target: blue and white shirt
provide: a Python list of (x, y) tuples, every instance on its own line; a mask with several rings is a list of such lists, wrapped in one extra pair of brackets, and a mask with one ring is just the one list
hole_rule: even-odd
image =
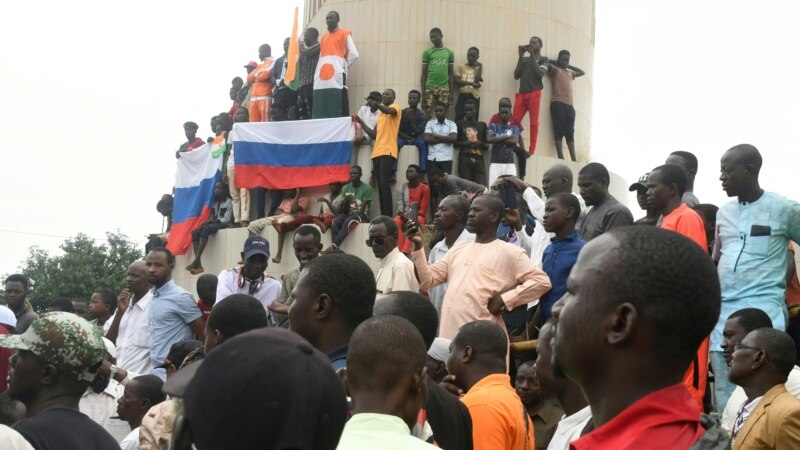
[(711, 337), (711, 351), (720, 351), (723, 327), (729, 315), (738, 310), (750, 307), (762, 309), (769, 315), (775, 328), (785, 331), (787, 320), (787, 312), (785, 303), (786, 275), (788, 260), (788, 241), (800, 241), (800, 204), (774, 193), (765, 191), (759, 199), (750, 203), (728, 202), (717, 211), (714, 259), (718, 261), (718, 272), (721, 286), (722, 304), (720, 317)]

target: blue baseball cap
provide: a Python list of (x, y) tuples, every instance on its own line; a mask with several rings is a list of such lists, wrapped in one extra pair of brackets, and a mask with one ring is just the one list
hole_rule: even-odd
[(243, 251), (244, 253), (244, 259), (247, 259), (254, 255), (258, 254), (262, 254), (268, 257), (270, 256), (270, 251), (269, 242), (264, 238), (260, 236), (249, 236), (245, 242)]

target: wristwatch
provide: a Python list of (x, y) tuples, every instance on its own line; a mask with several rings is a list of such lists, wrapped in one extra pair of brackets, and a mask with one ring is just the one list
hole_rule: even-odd
[(112, 364), (110, 368), (110, 379), (114, 379), (117, 372), (118, 372), (119, 368), (115, 365)]

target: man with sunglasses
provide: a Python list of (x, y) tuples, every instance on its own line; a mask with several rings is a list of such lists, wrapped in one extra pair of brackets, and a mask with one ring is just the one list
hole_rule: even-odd
[[(732, 313), (726, 321), (723, 329), (722, 354), (727, 364), (731, 363), (735, 345), (743, 340), (748, 333), (761, 328), (772, 328), (771, 318), (762, 310), (758, 308), (745, 308)], [(747, 394), (741, 386), (737, 386), (725, 405), (719, 405), (719, 409), (724, 408), (720, 424), (729, 434), (739, 410), (746, 402)], [(800, 367), (794, 365), (785, 384), (787, 391), (796, 396), (800, 396)]]
[(732, 450), (755, 448), (771, 449), (786, 448), (800, 448), (800, 401), (786, 390), (785, 383), (795, 364), (795, 345), (790, 336), (784, 332), (771, 328), (760, 328), (751, 332), (743, 339), (734, 345), (728, 377), (731, 382), (744, 388), (747, 398), (744, 404), (739, 408), (731, 432)]
[(387, 216), (379, 216), (372, 220), (369, 227), (369, 237), (366, 241), (366, 245), (371, 248), (375, 257), (379, 259), (379, 269), (376, 279), (376, 295), (380, 296), (395, 291), (406, 291), (419, 292), (419, 286), (414, 271), (414, 265), (400, 250), (397, 245), (399, 230), (397, 225), (393, 219)]

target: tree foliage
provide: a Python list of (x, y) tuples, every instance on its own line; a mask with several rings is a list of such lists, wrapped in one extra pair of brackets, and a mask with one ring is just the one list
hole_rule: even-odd
[(106, 233), (106, 242), (98, 243), (86, 235), (78, 234), (74, 238), (68, 239), (61, 245), (62, 255), (52, 256), (46, 251), (34, 246), (29, 249), (29, 254), (21, 268), (21, 272), (31, 280), (31, 287), (28, 299), (37, 311), (43, 311), (52, 300), (58, 297), (79, 298), (89, 299), (95, 289), (107, 287), (118, 293), (125, 285), (127, 267), (134, 261), (142, 258), (142, 252), (123, 233)]

